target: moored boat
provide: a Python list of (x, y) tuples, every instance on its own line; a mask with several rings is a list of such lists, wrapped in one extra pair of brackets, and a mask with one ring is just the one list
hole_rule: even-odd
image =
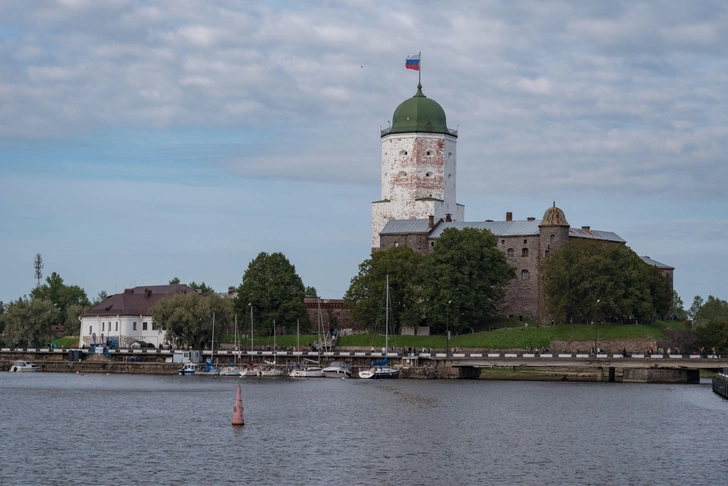
[(325, 377), (332, 378), (349, 378), (352, 376), (351, 365), (341, 361), (334, 361), (327, 367), (322, 370)]
[(38, 371), (39, 367), (37, 365), (28, 363), (28, 362), (19, 360), (14, 362), (9, 371), (14, 372), (33, 372)]
[(400, 369), (392, 367), (388, 365), (388, 358), (385, 357), (382, 361), (372, 363), (372, 367), (367, 370), (363, 370), (359, 372), (359, 377), (365, 379), (399, 379)]
[(183, 375), (190, 375), (195, 374), (199, 366), (195, 363), (189, 362), (184, 364), (182, 368), (178, 370), (178, 374)]
[(723, 397), (728, 399), (728, 369), (723, 368), (723, 371), (715, 375), (712, 379), (712, 387), (713, 391)]
[(305, 366), (301, 368), (295, 367), (289, 371), (289, 377), (300, 378), (320, 378), (325, 376), (322, 368), (315, 366)]

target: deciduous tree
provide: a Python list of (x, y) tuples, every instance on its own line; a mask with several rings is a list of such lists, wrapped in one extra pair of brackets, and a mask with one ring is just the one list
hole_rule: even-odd
[(67, 315), (67, 310), (70, 305), (77, 304), (86, 306), (91, 305), (83, 288), (75, 285), (66, 285), (60, 275), (54, 272), (46, 278), (46, 283), (38, 287), (34, 288), (31, 292), (31, 296), (33, 300), (38, 299), (49, 301), (56, 306), (58, 310), (58, 314), (53, 316), (55, 321), (62, 323), (66, 321)]
[(419, 317), (436, 330), (443, 331), (447, 322), (450, 330), (457, 332), (478, 324), (486, 318), (494, 315), (497, 307), (505, 295), (505, 286), (515, 277), (515, 271), (507, 262), (504, 254), (497, 247), (497, 239), (490, 231), (471, 228), (458, 229), (450, 228), (443, 231), (431, 254), (427, 255), (417, 275)]
[(283, 326), (294, 328), (299, 320), (301, 327), (301, 332), (306, 332), (311, 327), (304, 303), (305, 288), (301, 278), (296, 272), (295, 268), (283, 254), (279, 252), (269, 254), (261, 251), (249, 264), (243, 276), (242, 282), (238, 289), (238, 294), (236, 307), (238, 315), (248, 317), (250, 313), (249, 303), (253, 308), (255, 328), (262, 332), (271, 332), (274, 319), (279, 330)]
[(405, 246), (400, 246), (381, 251), (374, 252), (371, 257), (359, 265), (359, 272), (351, 281), (350, 286), (344, 297), (345, 305), (351, 308), (351, 318), (371, 329), (383, 322), (387, 276), (389, 276), (390, 306), (391, 317), (390, 322), (394, 327), (389, 332), (396, 332), (399, 324), (412, 324), (418, 320), (416, 305), (418, 298), (415, 276), (424, 259), (423, 255)]
[(5, 332), (8, 338), (8, 342), (23, 346), (32, 347), (45, 346), (49, 344), (51, 339), (50, 332), (51, 325), (54, 320), (54, 304), (49, 300), (45, 299), (22, 297), (8, 306), (6, 317), (6, 327)]
[(184, 294), (180, 293), (160, 299), (150, 310), (153, 320), (154, 329), (167, 330), (167, 339), (178, 345), (189, 345), (196, 348), (210, 347), (212, 340), (212, 327), (213, 311), (215, 315), (215, 343), (219, 344), (222, 340), (226, 329), (234, 319), (234, 309), (232, 300), (220, 297), (215, 294), (201, 295), (193, 292)]
[(694, 324), (698, 327), (703, 326), (715, 321), (728, 321), (728, 302), (710, 295), (706, 301), (701, 305), (696, 313)]

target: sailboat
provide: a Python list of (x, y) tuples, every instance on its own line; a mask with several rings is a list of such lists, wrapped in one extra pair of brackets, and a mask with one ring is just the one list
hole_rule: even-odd
[(241, 376), (241, 371), (237, 364), (238, 345), (237, 336), (237, 315), (235, 316), (234, 341), (234, 355), (233, 366), (226, 366), (221, 369), (219, 373), (220, 376), (230, 376), (237, 377)]
[[(308, 359), (304, 359), (305, 363), (303, 365), (299, 362), (292, 367), (289, 372), (289, 377), (300, 378), (321, 378), (325, 376), (319, 362)], [(319, 339), (320, 337), (321, 323), (320, 308), (319, 306)], [(297, 324), (297, 335), (300, 335), (299, 329)]]
[(214, 364), (214, 351), (215, 329), (215, 314), (213, 311), (212, 322), (212, 332), (211, 353), (211, 357), (203, 365), (198, 367), (194, 374), (199, 375), (218, 375), (220, 371)]
[[(359, 377), (365, 379), (394, 379), (399, 378), (400, 370), (389, 366), (388, 359), (386, 352), (383, 360), (373, 362), (371, 368), (367, 370), (363, 370), (359, 372)], [(389, 305), (389, 279), (387, 274), (386, 281), (385, 329), (385, 350), (388, 350), (388, 327)]]
[(264, 362), (268, 365), (265, 368), (258, 369), (256, 375), (262, 377), (274, 377), (283, 376), (284, 374), (283, 370), (276, 368), (276, 353), (277, 355), (276, 345), (275, 320), (273, 320), (273, 340), (274, 344), (273, 349), (273, 362)]

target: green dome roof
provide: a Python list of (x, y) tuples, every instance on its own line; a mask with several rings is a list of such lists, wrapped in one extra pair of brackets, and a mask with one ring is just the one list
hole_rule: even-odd
[(448, 134), (456, 136), (456, 133), (448, 130), (446, 123), (446, 116), (442, 107), (435, 101), (426, 97), (422, 92), (422, 86), (418, 83), (418, 89), (415, 95), (401, 103), (394, 111), (391, 128), (382, 134), (419, 132)]

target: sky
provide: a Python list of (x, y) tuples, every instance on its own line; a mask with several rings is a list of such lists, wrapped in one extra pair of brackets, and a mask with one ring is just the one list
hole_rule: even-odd
[(0, 302), (19, 298), (35, 287), (33, 257), (42, 253), (44, 277), (57, 271), (67, 284), (83, 286), (91, 299), (103, 290), (112, 295), (130, 286), (164, 284), (176, 276), (184, 282), (203, 281), (219, 292), (240, 284), (245, 270), (259, 252), (284, 252), (304, 281), (326, 298), (341, 298), (370, 252), (371, 202), (380, 199), (381, 127), (387, 127), (396, 106), (416, 93), (417, 73), (404, 67), (406, 57), (422, 51), (422, 91), (444, 107), (449, 127), (459, 129), (457, 197), (467, 221), (502, 220), (510, 210), (516, 219), (538, 218), (556, 201), (572, 226), (617, 232), (638, 253), (675, 267), (675, 287), (688, 308), (694, 295), (728, 298), (728, 163), (728, 4), (723, 1), (486, 1), (453, 3), (438, 1), (248, 1), (0, 0)]

